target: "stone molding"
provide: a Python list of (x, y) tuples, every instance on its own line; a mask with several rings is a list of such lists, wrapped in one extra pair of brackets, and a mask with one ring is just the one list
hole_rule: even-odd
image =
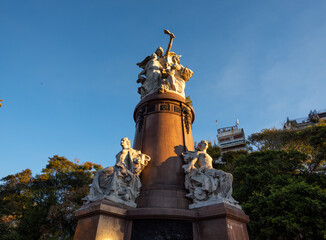
[(238, 208), (231, 205), (225, 203), (221, 203), (217, 204), (194, 209), (161, 208), (137, 208), (129, 207), (125, 205), (117, 203), (107, 200), (101, 200), (83, 206), (77, 212), (75, 216), (78, 220), (93, 215), (98, 214), (102, 214), (112, 216), (119, 217), (131, 220), (134, 219), (150, 219), (154, 218), (187, 220), (194, 221), (227, 217), (245, 223), (249, 223), (249, 218), (243, 211)]
[[(185, 103), (185, 100), (176, 94), (174, 93), (166, 93), (164, 94), (152, 94), (146, 97), (135, 107), (134, 116), (134, 120), (135, 122), (139, 121), (139, 114), (146, 115), (159, 112), (167, 112), (183, 116), (185, 115), (185, 112), (187, 112), (187, 124), (191, 125), (195, 121), (195, 116), (193, 108)], [(161, 108), (165, 105), (169, 105), (168, 109), (165, 107)]]

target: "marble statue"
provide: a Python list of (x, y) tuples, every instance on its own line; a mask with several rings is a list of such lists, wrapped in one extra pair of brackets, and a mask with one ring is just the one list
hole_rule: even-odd
[(193, 204), (189, 205), (190, 209), (219, 203), (223, 202), (237, 207), (241, 209), (241, 207), (238, 203), (232, 196), (232, 184), (233, 178), (232, 174), (213, 168), (212, 163), (212, 158), (206, 151), (208, 147), (208, 142), (203, 140), (198, 145), (199, 151), (191, 152), (193, 151), (187, 151), (182, 154), (185, 162), (186, 163), (183, 167), (185, 174), (185, 188), (190, 192), (185, 196), (193, 200)]
[(150, 160), (149, 156), (131, 148), (129, 139), (125, 137), (121, 139), (122, 150), (116, 155), (116, 162), (115, 166), (102, 169), (96, 172), (93, 182), (91, 186), (89, 195), (82, 199), (85, 203), (85, 204), (99, 200), (106, 199), (123, 204), (128, 206), (135, 207), (137, 206), (135, 200), (139, 195), (141, 184), (139, 176)]
[[(162, 77), (162, 66), (157, 58), (157, 56), (154, 52), (147, 60), (148, 60), (144, 66), (143, 70), (138, 76), (138, 78), (137, 83), (141, 83), (142, 85), (138, 90), (139, 94), (144, 95), (150, 94), (151, 93), (160, 86), (159, 85), (159, 84)], [(145, 77), (141, 76), (143, 75), (147, 76)]]
[(161, 93), (170, 91), (175, 92), (179, 94), (183, 97), (185, 97), (185, 83), (192, 77), (193, 73), (190, 69), (180, 64), (180, 59), (181, 55), (177, 55), (177, 54), (171, 51), (173, 40), (175, 38), (174, 34), (168, 31), (169, 30), (164, 30), (164, 33), (170, 36), (170, 40), (167, 49), (165, 53), (162, 47), (158, 47), (156, 51), (152, 55), (147, 57), (141, 62), (136, 64), (143, 69), (138, 76), (137, 83), (141, 83), (143, 85), (137, 89), (142, 98), (152, 93), (159, 92)]

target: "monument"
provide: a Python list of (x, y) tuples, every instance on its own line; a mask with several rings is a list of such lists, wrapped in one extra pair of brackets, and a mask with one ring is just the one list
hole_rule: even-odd
[(141, 96), (141, 101), (137, 104), (133, 115), (136, 125), (133, 148), (130, 147), (130, 142), (126, 137), (121, 140), (122, 151), (117, 154), (115, 166), (106, 168), (98, 171), (95, 176), (88, 196), (83, 199), (85, 203), (76, 214), (78, 221), (74, 240), (175, 240), (198, 240), (227, 239), (238, 240), (249, 239), (246, 226), (250, 218), (242, 211), (240, 205), (232, 196), (232, 175), (212, 167), (212, 159), (206, 152), (208, 145), (206, 141), (201, 141), (198, 146), (199, 150), (195, 151), (193, 143), (192, 126), (195, 117), (193, 108), (187, 102), (185, 96), (185, 83), (192, 77), (193, 73), (190, 69), (180, 64), (180, 56), (171, 51), (174, 35), (167, 30), (163, 30), (170, 38), (166, 52), (160, 47), (152, 54), (136, 65), (142, 69), (136, 82), (141, 84), (137, 91)]

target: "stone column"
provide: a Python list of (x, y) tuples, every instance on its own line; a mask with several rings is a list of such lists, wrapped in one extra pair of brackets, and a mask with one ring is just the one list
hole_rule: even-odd
[(142, 186), (140, 194), (137, 200), (137, 208), (153, 208), (157, 207), (164, 208), (178, 208), (187, 209), (189, 205), (190, 201), (185, 198), (186, 191), (184, 187), (184, 175), (182, 167), (183, 161), (181, 153), (187, 150), (194, 150), (192, 131), (192, 124), (194, 120), (194, 112), (192, 107), (187, 105), (184, 98), (177, 94), (168, 92), (163, 94), (152, 94), (142, 100), (136, 107), (134, 113), (134, 117), (136, 124), (136, 131), (133, 148), (138, 149), (151, 157), (151, 161), (141, 174), (141, 178)]

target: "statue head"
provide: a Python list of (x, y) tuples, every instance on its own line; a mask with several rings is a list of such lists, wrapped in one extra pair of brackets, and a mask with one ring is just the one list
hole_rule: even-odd
[(126, 137), (125, 137), (121, 139), (121, 145), (123, 149), (130, 148), (130, 140)]
[(203, 140), (198, 144), (198, 149), (199, 147), (200, 151), (203, 151), (207, 149), (208, 147), (208, 142), (204, 140)]
[(155, 53), (158, 57), (162, 57), (164, 53), (164, 51), (162, 47), (158, 47), (155, 52)]
[(157, 59), (157, 55), (158, 54), (154, 53), (152, 54), (151, 54), (150, 58), (153, 59)]

